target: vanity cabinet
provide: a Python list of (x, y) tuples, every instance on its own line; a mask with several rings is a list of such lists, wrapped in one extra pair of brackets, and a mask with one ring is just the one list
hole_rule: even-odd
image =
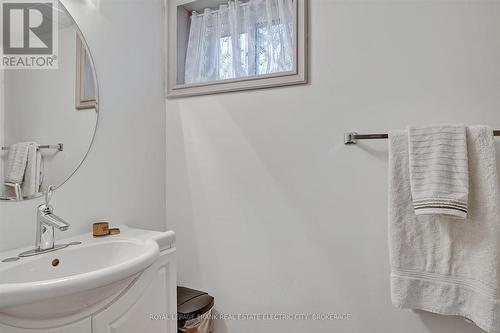
[(92, 333), (121, 333), (158, 332), (173, 333), (177, 332), (177, 323), (175, 319), (176, 309), (176, 282), (175, 257), (166, 251), (160, 255), (160, 257), (157, 262), (145, 271), (140, 279), (127, 291), (126, 295), (118, 300), (108, 308), (93, 316), (92, 325)]

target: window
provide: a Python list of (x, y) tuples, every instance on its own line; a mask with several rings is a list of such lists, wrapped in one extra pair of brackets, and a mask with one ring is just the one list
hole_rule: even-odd
[(306, 42), (305, 37), (305, 0), (255, 0), (222, 2), (215, 0), (201, 0), (193, 1), (175, 0), (168, 3), (169, 18), (168, 86), (167, 96), (171, 97), (212, 93), (304, 83), (306, 82), (305, 69)]

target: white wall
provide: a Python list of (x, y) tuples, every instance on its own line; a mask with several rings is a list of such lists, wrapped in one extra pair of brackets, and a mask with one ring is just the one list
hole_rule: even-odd
[(167, 101), (167, 226), (176, 231), (180, 283), (205, 290), (215, 296), (218, 311), (225, 313), (261, 313), (292, 312), (351, 313), (352, 320), (327, 322), (255, 321), (229, 321), (220, 324), (217, 333), (278, 332), (367, 332), (450, 333), (481, 332), (461, 319), (422, 314), (394, 308), (390, 304), (387, 227), (387, 141), (373, 141), (347, 147), (343, 145), (343, 131), (375, 132), (404, 127), (409, 124), (450, 123), (485, 124), (500, 129), (500, 1), (352, 1), (310, 0), (310, 85)]
[[(165, 229), (165, 107), (163, 84), (163, 17), (161, 0), (131, 0), (125, 1), (103, 0), (99, 1), (81, 0), (63, 0), (86, 37), (95, 61), (100, 89), (100, 113), (96, 139), (90, 154), (79, 171), (53, 197), (54, 212), (73, 224), (64, 236), (90, 231), (92, 221), (97, 218), (109, 218), (114, 224), (127, 223), (132, 226), (160, 230)], [(23, 202), (0, 202), (0, 250), (13, 248), (34, 243), (35, 233), (35, 209), (42, 199)], [(59, 239), (62, 233), (56, 232)]]

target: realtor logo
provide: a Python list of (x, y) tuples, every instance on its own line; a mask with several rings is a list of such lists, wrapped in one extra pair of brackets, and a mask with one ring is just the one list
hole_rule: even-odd
[(10, 0), (1, 0), (0, 16), (1, 20), (2, 37), (1, 62), (0, 66), (4, 69), (57, 69), (57, 39), (58, 27), (57, 20), (58, 16), (57, 11), (57, 0), (32, 0), (28, 1)]

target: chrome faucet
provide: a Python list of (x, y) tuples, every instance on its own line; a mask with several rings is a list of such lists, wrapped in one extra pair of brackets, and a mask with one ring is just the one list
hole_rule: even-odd
[(67, 247), (67, 244), (54, 245), (54, 227), (61, 231), (65, 231), (69, 229), (70, 224), (65, 221), (53, 213), (53, 207), (49, 204), (54, 190), (53, 186), (49, 186), (45, 194), (45, 203), (37, 207), (37, 221), (36, 238), (35, 249), (21, 253), (19, 257), (31, 256), (61, 249)]

